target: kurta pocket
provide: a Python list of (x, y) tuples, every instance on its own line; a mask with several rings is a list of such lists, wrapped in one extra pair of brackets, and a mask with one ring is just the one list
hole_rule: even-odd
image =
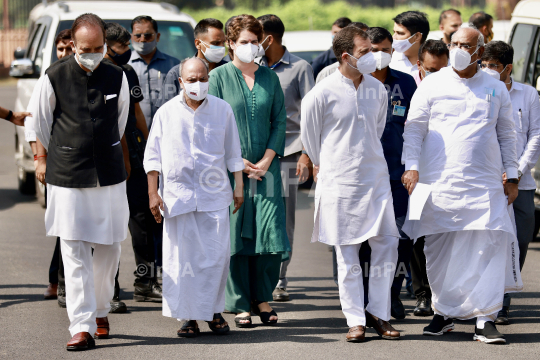
[(212, 128), (204, 127), (204, 139), (205, 143), (203, 148), (210, 154), (224, 154), (224, 146), (225, 130), (221, 128)]

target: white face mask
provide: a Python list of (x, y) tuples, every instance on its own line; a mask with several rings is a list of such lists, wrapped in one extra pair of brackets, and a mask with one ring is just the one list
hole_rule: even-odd
[(265, 42), (268, 38), (270, 36), (267, 36), (259, 45), (257, 56), (257, 57), (261, 57), (265, 55), (265, 51), (269, 48), (270, 45), (269, 45), (265, 48), (263, 48), (264, 41)]
[(487, 68), (487, 67), (482, 69), (483, 71), (497, 80), (501, 80), (500, 75), (501, 77), (502, 72), (504, 72), (507, 66), (505, 66), (501, 72)]
[(200, 40), (201, 43), (205, 45), (206, 49), (206, 51), (201, 50), (201, 51), (207, 60), (212, 63), (217, 63), (221, 61), (225, 55), (225, 47), (223, 46), (210, 45)]
[(376, 69), (381, 70), (385, 68), (390, 64), (392, 57), (391, 55), (387, 53), (382, 51), (378, 51), (378, 52), (373, 53), (373, 55), (376, 61)]
[[(376, 66), (377, 63), (375, 58), (372, 52), (369, 52), (364, 55), (358, 59), (357, 59), (353, 56), (349, 54), (348, 55), (357, 60), (356, 67), (355, 69), (359, 71), (362, 74), (369, 74), (375, 71), (377, 67)], [(354, 68), (354, 67), (347, 62), (348, 65)]]
[(253, 62), (257, 54), (258, 54), (259, 47), (260, 46), (249, 43), (241, 45), (235, 45), (236, 49), (232, 49), (234, 50), (234, 56), (237, 57), (241, 61), (245, 63), (249, 63)]
[(207, 82), (200, 82), (200, 81), (193, 83), (187, 83), (183, 81), (182, 81), (186, 95), (191, 99), (196, 101), (200, 101), (205, 99), (208, 93), (209, 84), (208, 80)]
[(76, 53), (76, 59), (78, 63), (86, 68), (92, 72), (95, 70), (103, 59), (107, 51), (107, 46), (108, 45), (104, 44), (103, 51), (102, 53)]
[(477, 48), (473, 54), (469, 54), (468, 52), (456, 47), (450, 51), (450, 63), (455, 70), (460, 71), (464, 70), (471, 65), (476, 63), (476, 61), (471, 62), (472, 55), (476, 53), (479, 48)]
[(416, 41), (412, 43), (409, 42), (410, 39), (416, 35), (417, 34), (413, 34), (412, 36), (407, 39), (401, 40), (393, 40), (392, 46), (394, 50), (400, 53), (402, 53), (406, 51), (412, 47)]

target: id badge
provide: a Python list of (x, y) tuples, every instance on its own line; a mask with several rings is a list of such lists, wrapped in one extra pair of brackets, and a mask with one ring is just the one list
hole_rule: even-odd
[(394, 105), (392, 114), (398, 116), (405, 116), (406, 106)]

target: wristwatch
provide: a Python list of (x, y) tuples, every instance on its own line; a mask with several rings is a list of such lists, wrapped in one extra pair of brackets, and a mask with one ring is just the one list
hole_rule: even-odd
[(511, 178), (513, 179), (507, 179), (507, 183), (518, 184), (519, 184), (519, 179), (515, 178)]

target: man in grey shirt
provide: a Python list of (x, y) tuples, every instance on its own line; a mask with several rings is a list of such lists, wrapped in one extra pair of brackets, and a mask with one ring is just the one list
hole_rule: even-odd
[(150, 129), (153, 117), (157, 109), (158, 102), (161, 96), (161, 92), (162, 84), (167, 74), (172, 67), (179, 64), (179, 60), (158, 50), (157, 47), (160, 37), (158, 30), (157, 22), (149, 16), (139, 16), (132, 20), (131, 26), (132, 32), (132, 45), (134, 49), (129, 63), (137, 73), (139, 80), (141, 89), (144, 95), (144, 100), (140, 101), (140, 106), (144, 114), (148, 128)]
[[(304, 96), (311, 90), (314, 85), (313, 71), (310, 64), (297, 56), (290, 54), (282, 44), (282, 38), (285, 30), (283, 22), (276, 15), (265, 15), (258, 18), (264, 28), (264, 38), (260, 46), (264, 51), (264, 55), (256, 60), (259, 65), (266, 66), (275, 71), (279, 78), (285, 97), (285, 106), (287, 115), (286, 138), (284, 157), (280, 158), (286, 210), (286, 231), (292, 248), (294, 239), (295, 217), (298, 184), (306, 181), (309, 175), (308, 167), (309, 157), (304, 153), (300, 137), (300, 116), (301, 102)], [(291, 251), (288, 259), (282, 263), (279, 281), (273, 294), (274, 301), (289, 301), (289, 295), (286, 291), (287, 283), (286, 272), (292, 255)]]

